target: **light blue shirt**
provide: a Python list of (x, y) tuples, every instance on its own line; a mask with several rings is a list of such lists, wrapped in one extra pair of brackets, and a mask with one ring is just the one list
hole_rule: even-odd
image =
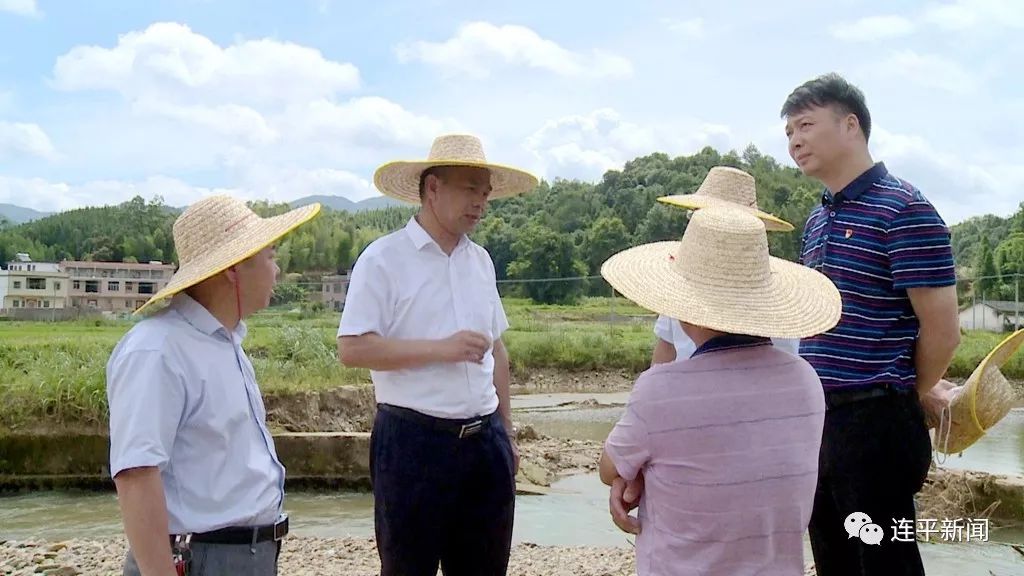
[(282, 508), (285, 470), (280, 462), (267, 426), (265, 409), (252, 366), (241, 345), (247, 331), (241, 322), (232, 335), (204, 307), (183, 293), (174, 297), (168, 308), (137, 324), (119, 341), (107, 365), (107, 392), (110, 411), (110, 464), (112, 477), (128, 468), (159, 467), (164, 488), (171, 534), (204, 532), (230, 526), (251, 526), (271, 524), (278, 518)]

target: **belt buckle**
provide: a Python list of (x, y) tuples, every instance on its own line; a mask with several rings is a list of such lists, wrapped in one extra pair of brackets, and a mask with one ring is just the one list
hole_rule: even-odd
[(281, 518), (274, 524), (273, 531), (274, 541), (281, 541), (288, 533), (288, 528), (289, 526), (287, 514), (283, 514)]
[(482, 428), (483, 424), (483, 420), (477, 420), (472, 422), (462, 425), (458, 437), (461, 439), (470, 436), (479, 432)]

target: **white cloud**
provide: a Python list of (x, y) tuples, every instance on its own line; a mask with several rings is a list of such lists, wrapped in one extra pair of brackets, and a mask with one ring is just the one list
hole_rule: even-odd
[(850, 42), (873, 42), (886, 39), (902, 37), (912, 34), (915, 29), (914, 24), (907, 18), (895, 15), (867, 17), (851, 22), (835, 25), (830, 28), (831, 35), (840, 40)]
[(212, 106), (182, 106), (159, 102), (143, 101), (134, 106), (135, 111), (144, 114), (148, 113), (186, 122), (212, 130), (218, 134), (252, 145), (267, 145), (279, 138), (277, 133), (268, 123), (263, 115), (249, 107), (235, 104), (224, 104)]
[(43, 211), (62, 211), (87, 205), (106, 204), (118, 204), (139, 195), (148, 200), (159, 194), (169, 206), (185, 206), (203, 197), (214, 194), (229, 194), (240, 197), (250, 197), (235, 189), (215, 189), (192, 186), (174, 178), (157, 176), (134, 182), (114, 180), (99, 180), (76, 184), (53, 182), (39, 178), (16, 178), (0, 176), (0, 202), (11, 203)]
[(932, 5), (925, 13), (925, 19), (929, 22), (946, 30), (958, 31), (977, 30), (988, 33), (993, 28), (1005, 27), (1010, 28), (1024, 28), (1024, 4), (1016, 0), (956, 0), (948, 3)]
[(661, 21), (664, 26), (672, 32), (688, 38), (699, 39), (704, 37), (706, 33), (705, 23), (703, 19), (699, 17), (685, 20), (680, 20), (668, 18), (663, 18)]
[(11, 123), (0, 121), (0, 159), (11, 158), (18, 156), (30, 156), (53, 160), (57, 158), (57, 152), (48, 135), (37, 124), (19, 123)]
[(36, 0), (0, 0), (0, 12), (8, 12), (23, 16), (41, 17), (43, 13), (39, 11)]
[(252, 197), (269, 199), (274, 201), (285, 202), (312, 195), (327, 195), (342, 196), (354, 201), (358, 201), (380, 195), (375, 189), (370, 181), (349, 171), (328, 168), (308, 169), (293, 167), (277, 167), (268, 165), (248, 164), (243, 167), (245, 173), (241, 175), (242, 186)]
[(321, 100), (312, 101), (302, 107), (291, 110), (287, 122), (294, 130), (294, 137), (301, 140), (327, 140), (361, 146), (384, 148), (399, 145), (427, 145), (441, 132), (457, 130), (459, 126), (453, 121), (444, 121), (413, 113), (392, 101), (379, 97), (359, 97), (342, 104)]
[(489, 76), (496, 65), (500, 64), (546, 70), (555, 74), (568, 77), (613, 78), (626, 78), (632, 74), (632, 66), (628, 59), (596, 50), (588, 54), (570, 51), (553, 41), (542, 37), (529, 28), (515, 25), (498, 26), (487, 22), (474, 22), (462, 26), (454, 37), (439, 43), (420, 41), (397, 45), (395, 52), (401, 62), (420, 61), (440, 68), (442, 73), (452, 75), (464, 73), (479, 77)]
[(936, 55), (928, 54), (920, 54), (911, 50), (896, 51), (878, 66), (878, 70), (889, 78), (901, 81), (910, 81), (923, 87), (937, 89), (956, 94), (969, 94), (975, 92), (978, 86), (978, 79), (956, 62)]
[[(86, 163), (94, 174), (101, 165), (116, 173), (125, 173), (124, 165), (134, 174), (225, 171), (231, 185), (277, 200), (291, 200), (306, 193), (303, 188), (366, 196), (370, 187), (361, 178), (338, 168), (355, 166), (365, 170), (367, 164), (411, 147), (424, 150), (438, 133), (459, 129), (457, 122), (416, 113), (391, 100), (377, 96), (341, 97), (359, 87), (359, 72), (354, 66), (325, 59), (318, 50), (274, 40), (237, 41), (229, 46), (222, 46), (178, 23), (159, 23), (121, 36), (114, 47), (77, 46), (58, 59), (54, 67), (54, 85), (69, 93), (88, 90), (106, 91), (121, 95), (129, 106), (112, 109), (105, 103), (99, 116), (81, 122), (91, 134), (101, 130), (116, 132), (115, 154), (109, 151), (88, 160), (78, 154), (74, 160)], [(90, 138), (76, 135), (80, 144)]]
[(594, 180), (610, 169), (621, 169), (625, 162), (636, 157), (656, 152), (675, 154), (693, 153), (707, 144), (722, 150), (730, 149), (732, 142), (731, 130), (725, 126), (684, 119), (678, 123), (648, 127), (625, 121), (617, 111), (606, 108), (593, 111), (587, 115), (567, 116), (548, 122), (526, 139), (523, 146), (531, 151), (544, 165), (545, 176)]
[(1013, 213), (1021, 199), (1020, 190), (1024, 189), (1024, 169), (1019, 164), (992, 159), (971, 159), (953, 152), (937, 149), (927, 140), (919, 136), (893, 133), (877, 127), (872, 133), (872, 147), (876, 157), (882, 159), (895, 175), (905, 178), (920, 189), (936, 207), (950, 226), (970, 216), (991, 213), (1004, 216)]
[(110, 90), (119, 92), (130, 100), (147, 99), (196, 103), (225, 101), (269, 105), (305, 101), (351, 91), (359, 88), (359, 72), (354, 65), (326, 60), (318, 50), (272, 39), (246, 40), (225, 48), (179, 23), (157, 23), (140, 32), (132, 32), (120, 36), (116, 47), (78, 46), (58, 58), (54, 68), (54, 84), (62, 90)]

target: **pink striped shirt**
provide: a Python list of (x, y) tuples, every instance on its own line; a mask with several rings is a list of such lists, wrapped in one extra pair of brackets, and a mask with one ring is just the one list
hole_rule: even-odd
[(626, 411), (607, 439), (605, 447), (620, 476), (630, 480), (643, 470), (646, 488), (638, 510), (643, 532), (637, 538), (637, 569), (639, 576), (722, 575), (799, 576), (804, 571), (802, 538), (809, 522), (817, 479), (817, 466), (825, 409), (821, 382), (808, 362), (766, 344), (715, 348), (688, 359), (653, 367), (640, 376), (630, 396)]

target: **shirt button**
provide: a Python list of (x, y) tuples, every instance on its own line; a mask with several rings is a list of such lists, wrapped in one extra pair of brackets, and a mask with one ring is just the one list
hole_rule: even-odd
[(837, 214), (833, 211), (829, 213), (830, 218), (831, 217), (835, 217), (836, 215)]

